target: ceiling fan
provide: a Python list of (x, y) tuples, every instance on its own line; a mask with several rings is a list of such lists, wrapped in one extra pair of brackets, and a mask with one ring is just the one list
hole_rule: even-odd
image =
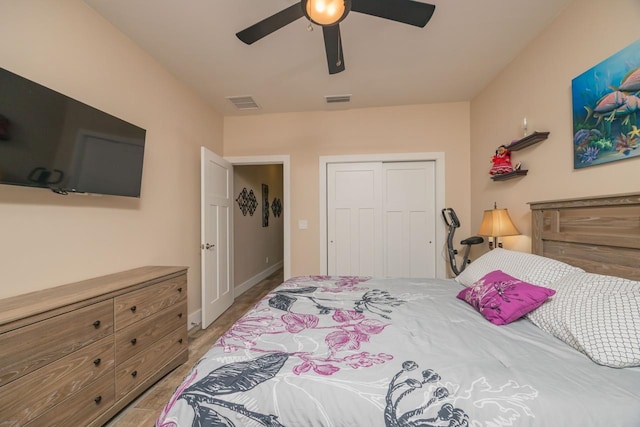
[(246, 44), (251, 44), (304, 16), (313, 23), (322, 27), (325, 45), (329, 74), (335, 74), (345, 70), (339, 23), (352, 11), (367, 14), (419, 27), (424, 27), (432, 17), (435, 9), (434, 5), (411, 0), (301, 0), (301, 1), (237, 33), (237, 37)]

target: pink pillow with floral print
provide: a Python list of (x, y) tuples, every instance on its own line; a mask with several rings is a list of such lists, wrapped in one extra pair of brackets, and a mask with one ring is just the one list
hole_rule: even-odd
[(499, 270), (495, 270), (487, 274), (476, 282), (461, 291), (456, 297), (471, 305), (493, 324), (502, 325), (513, 322), (538, 307), (550, 297), (555, 294), (554, 290), (524, 282)]

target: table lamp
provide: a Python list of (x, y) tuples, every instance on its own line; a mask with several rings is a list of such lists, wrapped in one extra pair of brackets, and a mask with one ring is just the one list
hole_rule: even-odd
[(496, 247), (502, 248), (502, 244), (499, 240), (500, 237), (517, 235), (521, 234), (512, 221), (507, 209), (498, 209), (494, 202), (494, 209), (490, 210), (485, 210), (480, 228), (478, 232), (479, 235), (488, 237), (490, 250)]

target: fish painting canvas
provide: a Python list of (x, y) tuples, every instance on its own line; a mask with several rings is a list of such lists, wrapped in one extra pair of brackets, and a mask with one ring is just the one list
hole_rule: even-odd
[(573, 132), (574, 169), (582, 168), (629, 158), (640, 157), (640, 39), (580, 75), (572, 80)]

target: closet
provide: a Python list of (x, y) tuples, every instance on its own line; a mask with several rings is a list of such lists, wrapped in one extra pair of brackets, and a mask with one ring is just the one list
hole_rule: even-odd
[(436, 277), (436, 186), (435, 161), (377, 162), (327, 163), (327, 269), (329, 275), (354, 275), (392, 277)]

